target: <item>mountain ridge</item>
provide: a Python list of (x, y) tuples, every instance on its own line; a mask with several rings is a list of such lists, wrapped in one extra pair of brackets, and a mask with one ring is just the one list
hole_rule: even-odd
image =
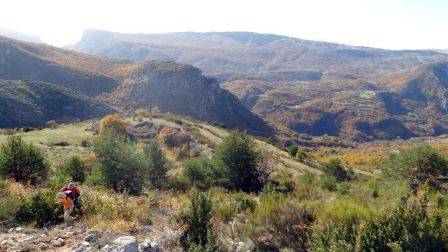
[(309, 71), (315, 71), (324, 74), (338, 73), (359, 76), (383, 74), (415, 67), (424, 63), (432, 62), (436, 59), (447, 59), (447, 54), (426, 50), (390, 50), (365, 47), (360, 47), (334, 43), (306, 40), (279, 35), (244, 32), (221, 32), (199, 33), (192, 32), (155, 34), (134, 34), (118, 33), (95, 30), (87, 30), (80, 41), (69, 48), (79, 51), (115, 58), (132, 60), (136, 62), (143, 62), (147, 60), (169, 60), (194, 65), (206, 73), (224, 80), (232, 79), (228, 74), (237, 73), (252, 76), (265, 72), (272, 74), (284, 71), (294, 72)]

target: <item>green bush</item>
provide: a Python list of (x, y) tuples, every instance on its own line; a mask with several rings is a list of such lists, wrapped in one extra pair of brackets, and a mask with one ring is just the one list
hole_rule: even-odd
[(183, 176), (187, 178), (190, 182), (192, 184), (202, 189), (207, 189), (214, 185), (218, 184), (220, 179), (215, 168), (215, 165), (205, 156), (201, 156), (197, 158), (192, 158), (187, 160), (184, 165)]
[(446, 210), (446, 206), (439, 194), (432, 194), (426, 189), (418, 191), (416, 195), (408, 195), (403, 197), (393, 205), (386, 208), (375, 216), (358, 218), (343, 218), (335, 222), (331, 220), (326, 220), (313, 228), (313, 232), (310, 236), (310, 250), (315, 251), (448, 251), (448, 218)]
[(46, 227), (50, 225), (55, 224), (62, 222), (63, 211), (62, 206), (55, 202), (54, 197), (50, 192), (45, 192), (39, 191), (30, 199), (23, 201), (15, 215), (15, 219), (20, 223), (28, 223), (35, 222), (36, 227)]
[(86, 166), (84, 162), (77, 156), (72, 156), (64, 166), (63, 168), (64, 172), (70, 176), (72, 180), (78, 182), (82, 183), (85, 181), (86, 177)]
[(295, 189), (295, 183), (293, 180), (293, 174), (289, 171), (285, 169), (281, 169), (271, 174), (269, 181), (272, 184), (276, 186), (276, 190), (280, 192), (286, 193), (293, 192)]
[(339, 159), (333, 159), (328, 162), (323, 164), (323, 169), (324, 171), (327, 175), (335, 177), (338, 182), (350, 180), (351, 179), (351, 175), (347, 170), (343, 168)]
[(299, 149), (296, 153), (295, 157), (294, 155), (295, 159), (297, 159), (299, 161), (304, 161), (307, 157), (307, 153), (304, 151)]
[(385, 177), (397, 180), (406, 179), (413, 189), (416, 189), (425, 183), (428, 183), (431, 187), (436, 188), (440, 185), (439, 184), (436, 177), (448, 175), (448, 161), (440, 155), (436, 150), (429, 146), (424, 145), (405, 150), (398, 154), (393, 154), (389, 156), (389, 160), (383, 169), (383, 173)]
[(166, 184), (167, 161), (164, 153), (160, 146), (157, 142), (153, 140), (146, 144), (144, 148), (144, 153), (148, 159), (150, 167), (149, 168), (149, 179), (153, 185), (159, 188)]
[(254, 212), (257, 206), (257, 202), (249, 197), (248, 195), (242, 192), (234, 194), (221, 194), (221, 197), (216, 197), (213, 199), (214, 205), (214, 211), (215, 215), (219, 217), (223, 221), (227, 223), (233, 220), (236, 214), (243, 213), (249, 213)]
[(15, 136), (11, 136), (5, 144), (0, 147), (0, 175), (6, 178), (12, 177), (18, 182), (35, 184), (40, 181), (46, 178), (49, 167), (45, 159), (42, 151), (32, 144), (28, 144), (23, 141), (21, 137)]
[(335, 177), (326, 175), (325, 176), (324, 174), (320, 176), (319, 182), (318, 182), (320, 187), (327, 190), (332, 192), (337, 190), (337, 181)]
[[(0, 226), (5, 226), (13, 219), (20, 206), (22, 201), (19, 198), (15, 197), (11, 197), (3, 195), (1, 195), (0, 200)], [(0, 193), (2, 189), (0, 186)]]
[(182, 245), (186, 251), (215, 251), (215, 237), (211, 220), (212, 216), (212, 204), (210, 192), (200, 192), (197, 188), (193, 188), (191, 192), (191, 200), (190, 198), (191, 205), (187, 212), (182, 216), (182, 220), (187, 228), (181, 240)]
[(225, 173), (225, 179), (227, 179), (226, 187), (233, 190), (241, 190), (247, 192), (252, 192), (261, 190), (263, 187), (260, 177), (260, 171), (258, 170), (258, 166), (261, 156), (260, 151), (256, 149), (255, 143), (244, 133), (237, 131), (232, 131), (229, 136), (223, 139), (222, 143), (217, 146), (215, 153), (214, 159), (220, 170), (221, 168)]
[(108, 130), (101, 135), (95, 142), (93, 148), (101, 166), (101, 171), (108, 186), (119, 192), (124, 192), (125, 190), (134, 195), (139, 194), (150, 170), (148, 159), (144, 153), (140, 150), (124, 135), (116, 134), (112, 131)]
[(438, 200), (431, 202), (427, 191), (423, 190), (416, 196), (403, 197), (394, 207), (383, 212), (374, 218), (367, 220), (364, 224), (360, 226), (357, 247), (360, 250), (390, 251), (397, 248), (401, 251), (448, 251), (448, 230), (447, 213)]
[(295, 158), (298, 151), (299, 151), (299, 147), (295, 144), (292, 144), (288, 149), (288, 153), (291, 157)]
[(324, 223), (314, 226), (313, 230), (310, 234), (309, 243), (309, 251), (356, 251), (356, 240), (358, 229), (358, 223), (350, 221), (338, 222), (334, 222), (330, 220), (326, 220)]
[(337, 185), (337, 191), (342, 195), (348, 195), (350, 193), (350, 189), (351, 189), (350, 183), (346, 182), (342, 182)]
[(90, 173), (87, 177), (85, 183), (87, 185), (91, 187), (102, 188), (102, 189), (107, 188), (107, 183), (105, 178), (101, 170), (102, 170), (100, 165), (96, 165), (94, 166), (93, 166)]
[(260, 251), (278, 251), (284, 249), (290, 249), (296, 251), (305, 251), (308, 243), (308, 234), (315, 219), (314, 209), (304, 204), (302, 204), (292, 199), (277, 196), (271, 197), (268, 196), (256, 209), (249, 217), (250, 232), (250, 236)]

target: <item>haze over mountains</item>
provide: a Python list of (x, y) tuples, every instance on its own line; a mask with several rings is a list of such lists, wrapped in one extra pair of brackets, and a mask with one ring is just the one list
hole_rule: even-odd
[(11, 30), (5, 29), (0, 28), (0, 36), (2, 36), (14, 39), (30, 42), (40, 43), (44, 43), (42, 39), (40, 37), (19, 32)]
[[(80, 41), (70, 48), (83, 52), (115, 58), (126, 59), (141, 63), (150, 60), (169, 60), (193, 65), (203, 70), (205, 74), (221, 77), (220, 79), (234, 79), (241, 76), (255, 78), (259, 75), (277, 75), (281, 78), (287, 77), (294, 79), (315, 79), (321, 75), (342, 74), (349, 76), (369, 76), (403, 70), (418, 66), (422, 64), (446, 59), (447, 55), (432, 51), (397, 51), (351, 46), (332, 43), (312, 41), (271, 34), (261, 34), (246, 32), (220, 32), (198, 33), (191, 32), (158, 34), (127, 34), (115, 33), (97, 30), (87, 30)], [(315, 73), (310, 75), (308, 71)]]
[(448, 55), (442, 50), (410, 50), (396, 51), (303, 40), (284, 36), (243, 32), (178, 33), (158, 34), (125, 34), (94, 30), (89, 30), (84, 33), (82, 40), (70, 48), (87, 53), (141, 62), (148, 60), (169, 60), (195, 65), (206, 73), (219, 79), (222, 86), (237, 95), (245, 106), (260, 117), (274, 125), (284, 125), (298, 133), (305, 133), (313, 135), (323, 135), (327, 134), (353, 140), (390, 139), (443, 134), (448, 132), (448, 122), (446, 118), (445, 97), (448, 85), (447, 66)]

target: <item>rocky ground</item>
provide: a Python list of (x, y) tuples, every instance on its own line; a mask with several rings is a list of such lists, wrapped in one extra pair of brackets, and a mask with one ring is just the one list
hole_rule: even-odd
[(135, 236), (122, 234), (115, 234), (108, 231), (96, 231), (88, 230), (80, 226), (74, 226), (58, 225), (47, 229), (39, 229), (19, 227), (1, 230), (0, 237), (0, 251), (77, 251), (75, 252), (88, 251), (121, 252), (154, 251), (173, 251), (180, 250), (178, 243), (179, 239), (182, 234), (182, 230), (167, 230), (154, 239), (147, 239), (141, 234)]

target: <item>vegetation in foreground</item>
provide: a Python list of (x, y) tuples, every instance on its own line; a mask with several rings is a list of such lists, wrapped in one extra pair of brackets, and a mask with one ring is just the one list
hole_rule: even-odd
[[(92, 229), (106, 229), (124, 233), (139, 233), (145, 226), (152, 225), (161, 231), (165, 228), (180, 229), (184, 234), (170, 250), (205, 251), (230, 250), (309, 251), (448, 251), (448, 197), (443, 185), (448, 174), (446, 159), (443, 153), (428, 145), (404, 149), (388, 156), (378, 177), (355, 172), (338, 159), (332, 158), (319, 165), (320, 173), (314, 173), (312, 169), (300, 171), (288, 168), (269, 155), (258, 141), (243, 133), (235, 131), (221, 135), (223, 129), (203, 130), (211, 126), (203, 125), (193, 126), (194, 122), (176, 118), (180, 127), (195, 127), (195, 133), (211, 139), (220, 139), (210, 157), (204, 154), (186, 159), (174, 158), (182, 147), (168, 147), (157, 137), (145, 142), (128, 134), (120, 125), (131, 125), (136, 122), (127, 122), (122, 118), (116, 117), (105, 120), (99, 135), (91, 135), (83, 150), (79, 155), (67, 155), (65, 161), (58, 165), (52, 160), (46, 160), (53, 149), (25, 141), (19, 136), (11, 136), (0, 147), (1, 196), (0, 221), (2, 226), (27, 225), (46, 227), (62, 222), (61, 206), (54, 203), (54, 195), (64, 182), (75, 180), (81, 183), (83, 213), (82, 225)], [(288, 162), (300, 162), (302, 158), (296, 154), (303, 149), (290, 148)], [(306, 159), (313, 159), (313, 155), (306, 154)], [(162, 210), (169, 213), (162, 217)]]

